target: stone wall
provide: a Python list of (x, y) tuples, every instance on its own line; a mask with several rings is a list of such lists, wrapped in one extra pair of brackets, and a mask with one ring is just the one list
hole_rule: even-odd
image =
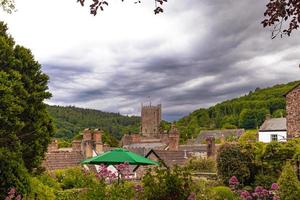
[(155, 137), (159, 135), (160, 129), (159, 130), (161, 119), (161, 106), (160, 104), (156, 106), (142, 106), (141, 115), (141, 132), (143, 136), (150, 137)]
[(300, 85), (298, 85), (298, 86), (289, 92), (286, 96), (286, 102), (287, 120), (287, 127), (288, 137), (300, 137)]

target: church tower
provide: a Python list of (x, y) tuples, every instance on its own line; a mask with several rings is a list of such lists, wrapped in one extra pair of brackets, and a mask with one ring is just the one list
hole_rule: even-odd
[(151, 104), (147, 106), (143, 106), (142, 104), (141, 113), (141, 132), (143, 136), (148, 137), (156, 137), (158, 136), (160, 131), (161, 115), (161, 104), (156, 105), (158, 106), (152, 106)]

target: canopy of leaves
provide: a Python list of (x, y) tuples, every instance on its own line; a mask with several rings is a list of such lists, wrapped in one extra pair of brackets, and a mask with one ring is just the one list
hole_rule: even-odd
[(16, 45), (13, 39), (7, 32), (7, 26), (2, 22), (0, 22), (0, 125), (0, 143), (2, 154), (0, 172), (6, 174), (5, 179), (1, 180), (1, 185), (18, 187), (21, 193), (26, 192), (26, 168), (30, 171), (39, 166), (47, 149), (49, 143), (53, 132), (52, 122), (49, 116), (43, 101), (51, 97), (51, 95), (48, 91), (48, 76), (42, 73), (40, 64), (35, 60), (29, 49)]
[(124, 116), (118, 113), (112, 113), (104, 112), (96, 110), (79, 108), (71, 106), (66, 107), (58, 106), (47, 106), (48, 111), (54, 120), (54, 123), (56, 127), (55, 136), (57, 138), (71, 139), (79, 133), (86, 128), (98, 128), (104, 131), (108, 140), (112, 140), (114, 139), (109, 137), (112, 136), (117, 139), (121, 139), (122, 134), (129, 133), (139, 133), (139, 128), (140, 118), (135, 116)]
[(281, 117), (285, 115), (285, 98), (283, 95), (300, 82), (298, 81), (289, 83), (277, 85), (272, 87), (261, 89), (258, 88), (241, 97), (225, 101), (207, 109), (201, 108), (178, 120), (176, 124), (180, 131), (182, 140), (198, 136), (200, 130), (215, 129), (230, 127), (235, 127), (249, 129), (255, 129), (261, 125), (264, 122), (266, 115), (270, 114), (274, 117)]
[[(269, 26), (273, 26), (272, 38), (274, 38), (279, 35), (282, 37), (283, 34), (290, 36), (292, 32), (293, 31), (299, 28), (300, 20), (300, 1), (296, 0), (270, 0), (270, 1), (266, 6), (267, 8), (264, 14), (265, 18), (262, 22), (263, 26), (265, 27)], [(285, 23), (287, 23), (287, 27), (283, 27)]]

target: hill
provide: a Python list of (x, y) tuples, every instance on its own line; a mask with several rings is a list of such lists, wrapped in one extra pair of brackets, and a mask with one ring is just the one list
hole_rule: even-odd
[(243, 128), (248, 129), (254, 129), (260, 126), (264, 121), (266, 116), (269, 115), (273, 117), (278, 117), (285, 116), (285, 99), (283, 95), (297, 84), (300, 82), (300, 81), (296, 81), (285, 84), (280, 84), (272, 87), (261, 89), (256, 87), (255, 91), (250, 91), (247, 95), (229, 100), (223, 102), (209, 108), (201, 108), (182, 118), (176, 122), (176, 124), (180, 131), (182, 140), (194, 137), (198, 134), (200, 130), (211, 129)]
[(139, 132), (140, 118), (135, 116), (124, 116), (118, 113), (113, 113), (98, 111), (98, 110), (78, 108), (73, 106), (69, 106), (65, 107), (61, 106), (47, 106), (48, 111), (52, 118), (53, 118), (56, 129), (55, 133), (55, 137), (67, 140), (70, 140), (79, 133), (85, 128), (98, 128), (102, 129), (105, 133), (104, 140), (112, 140), (116, 139), (118, 140), (122, 138), (122, 133)]

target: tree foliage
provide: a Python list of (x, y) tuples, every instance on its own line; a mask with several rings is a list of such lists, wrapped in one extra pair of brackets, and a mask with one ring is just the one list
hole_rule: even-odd
[(284, 167), (284, 168), (280, 177), (278, 181), (279, 187), (279, 193), (282, 200), (298, 200), (300, 196), (300, 183), (295, 173), (293, 166), (288, 162)]
[[(276, 38), (279, 34), (282, 37), (283, 34), (290, 36), (293, 31), (299, 28), (300, 20), (300, 1), (296, 0), (270, 0), (268, 4), (266, 5), (267, 9), (264, 13), (265, 18), (262, 22), (262, 23), (264, 27), (271, 26), (273, 27), (272, 38)], [(288, 27), (283, 27), (286, 23)]]
[[(90, 8), (90, 14), (95, 15), (93, 16), (97, 15), (98, 11), (104, 11), (104, 7), (109, 6), (108, 1), (102, 0), (93, 0), (93, 2), (91, 2), (89, 6)], [(162, 7), (162, 5), (168, 0), (153, 0), (155, 4), (155, 6), (154, 13), (157, 14), (162, 13), (164, 11)], [(86, 1), (87, 0), (76, 0), (82, 5), (80, 6), (84, 6)], [(135, 0), (134, 3), (137, 4), (137, 3), (141, 3), (141, 0)], [(122, 2), (125, 0), (121, 0)]]
[(266, 115), (281, 116), (285, 117), (285, 109), (286, 105), (284, 96), (283, 95), (297, 84), (300, 82), (298, 81), (289, 83), (277, 85), (272, 87), (263, 89), (258, 88), (246, 95), (219, 103), (207, 109), (203, 108), (194, 111), (189, 115), (178, 120), (176, 124), (180, 131), (181, 137), (185, 140), (194, 137), (199, 134), (200, 130), (217, 129), (229, 127), (233, 127), (249, 129), (255, 129), (261, 125), (264, 122)]
[[(104, 112), (96, 110), (79, 108), (71, 106), (66, 107), (60, 106), (48, 106), (47, 109), (49, 113), (54, 120), (54, 124), (56, 128), (55, 133), (55, 138), (71, 139), (79, 133), (86, 128), (98, 128), (104, 131), (105, 135), (103, 139), (110, 144), (116, 143), (115, 139), (121, 139), (123, 134), (139, 133), (140, 118), (135, 116), (124, 116), (118, 113), (114, 113)], [(114, 138), (110, 137), (113, 136)]]
[[(39, 166), (47, 149), (53, 130), (52, 122), (47, 112), (46, 107), (43, 101), (51, 97), (47, 86), (48, 80), (48, 76), (42, 73), (40, 64), (35, 60), (29, 49), (16, 45), (13, 39), (7, 32), (7, 26), (2, 22), (0, 22), (0, 125), (0, 145), (3, 150), (2, 152), (12, 156), (1, 159), (1, 164), (6, 162), (7, 166), (1, 165), (0, 172), (8, 169), (15, 168), (15, 163), (9, 162), (9, 158), (17, 161), (19, 170), (15, 170), (15, 176), (9, 177), (3, 180), (3, 184), (21, 188), (19, 191), (24, 192), (26, 183), (24, 183), (24, 188), (20, 187), (26, 178), (26, 170), (23, 165), (30, 171)], [(11, 177), (14, 179), (15, 183), (9, 181)], [(17, 173), (24, 173), (24, 178)]]

